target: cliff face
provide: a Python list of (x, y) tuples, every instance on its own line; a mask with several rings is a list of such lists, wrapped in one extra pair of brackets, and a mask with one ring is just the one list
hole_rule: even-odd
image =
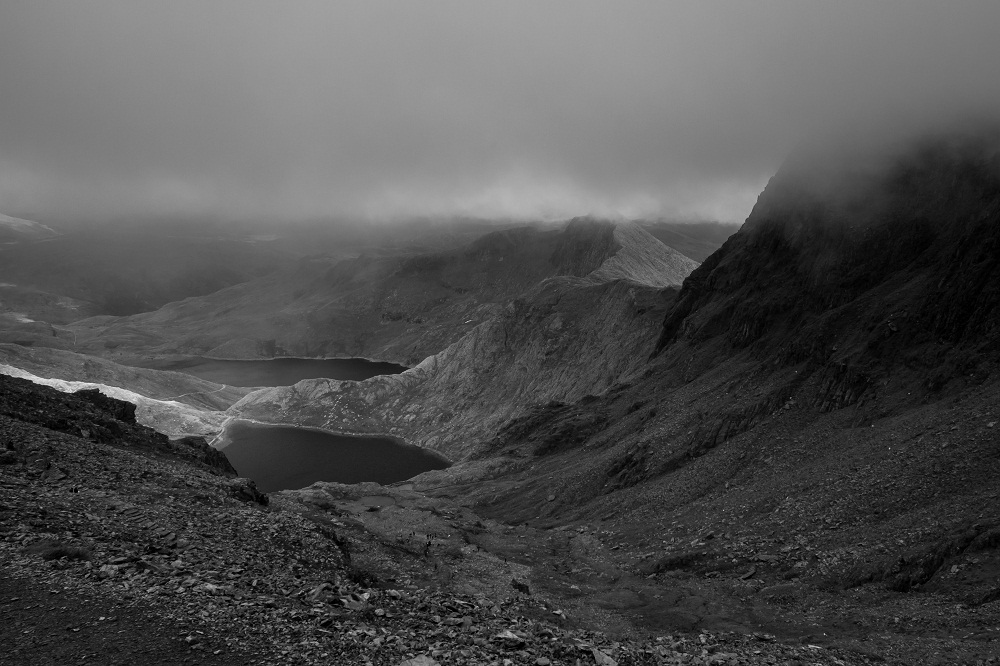
[[(968, 484), (969, 502), (980, 502), (997, 459), (987, 444), (995, 421), (996, 371), (1000, 348), (1000, 144), (996, 136), (936, 137), (875, 162), (823, 164), (793, 160), (770, 181), (744, 227), (690, 275), (664, 317), (653, 359), (628, 385), (586, 403), (537, 411), (507, 426), (491, 445), (493, 451), (531, 451), (555, 460), (529, 487), (496, 502), (505, 515), (532, 516), (552, 485), (540, 477), (562, 466), (566, 507), (550, 506), (548, 513), (579, 510), (579, 516), (603, 511), (626, 489), (634, 501), (651, 493), (663, 499), (665, 509), (687, 510), (692, 499), (712, 491), (719, 511), (754, 514), (755, 499), (796, 488), (818, 506), (845, 501), (840, 491), (818, 480), (830, 478), (894, 512), (929, 511)], [(892, 490), (864, 491), (851, 477), (892, 480)], [(731, 505), (730, 481), (743, 491), (741, 507)]]
[[(817, 174), (793, 162), (771, 179), (744, 227), (690, 276), (665, 320), (657, 350), (667, 353), (674, 342), (696, 345), (719, 342), (732, 351), (746, 349), (784, 366), (805, 362), (851, 381), (862, 374), (871, 385), (895, 370), (913, 371), (933, 389), (970, 374), (985, 358), (974, 351), (995, 350), (1000, 312), (1000, 271), (996, 259), (1000, 241), (1000, 142), (976, 136), (929, 140), (877, 169), (857, 169), (846, 174)], [(860, 399), (862, 391), (839, 401), (840, 405)]]
[[(1000, 345), (1000, 144), (995, 136), (936, 137), (876, 161), (821, 164), (792, 160), (770, 181), (743, 228), (689, 275), (663, 321), (653, 360), (629, 387), (584, 406), (605, 424), (582, 434), (569, 449), (590, 451), (572, 483), (576, 504), (622, 489), (669, 482), (682, 470), (697, 484), (711, 483), (716, 474), (698, 461), (730, 456), (758, 456), (757, 443), (783, 450), (775, 441), (810, 424), (837, 422), (836, 428), (872, 428), (865, 440), (898, 438), (894, 417), (933, 424), (945, 399), (986, 404), (994, 389)], [(532, 449), (551, 432), (578, 431), (575, 413), (556, 410), (519, 425), (492, 444), (495, 449)], [(842, 447), (841, 432), (813, 433), (806, 449), (785, 452), (794, 459), (819, 447)], [(823, 472), (813, 459), (801, 462), (804, 476)], [(927, 477), (915, 472), (903, 486), (921, 487)], [(540, 498), (529, 493), (519, 500), (526, 509)], [(980, 455), (980, 439), (966, 453)], [(979, 424), (982, 409), (969, 410)]]
[(874, 414), (886, 414), (940, 394), (957, 392), (984, 382), (995, 362), (1000, 328), (1000, 270), (996, 259), (1000, 241), (1000, 159), (995, 135), (933, 138), (877, 164), (822, 170), (793, 161), (771, 180), (743, 228), (690, 276), (664, 322), (657, 349), (669, 366), (685, 363), (687, 379), (739, 354), (760, 364), (760, 374), (777, 376), (784, 369), (797, 367), (794, 382), (776, 385), (773, 399), (779, 402), (801, 391), (798, 399), (826, 411), (855, 405)]
[[(604, 391), (622, 377), (642, 367), (652, 350), (665, 305), (673, 295), (658, 288), (671, 277), (659, 272), (666, 264), (679, 271), (695, 263), (683, 256), (673, 265), (674, 254), (636, 227), (615, 227), (584, 222), (570, 228), (570, 238), (554, 259), (564, 266), (571, 265), (585, 277), (553, 277), (504, 307), (501, 312), (440, 353), (401, 375), (376, 377), (363, 382), (303, 381), (292, 387), (263, 390), (251, 394), (229, 409), (232, 416), (271, 422), (289, 422), (352, 433), (390, 433), (457, 459), (476, 454), (503, 423), (524, 411), (531, 404), (559, 400), (575, 400)], [(578, 232), (600, 239), (596, 249), (571, 237)]]

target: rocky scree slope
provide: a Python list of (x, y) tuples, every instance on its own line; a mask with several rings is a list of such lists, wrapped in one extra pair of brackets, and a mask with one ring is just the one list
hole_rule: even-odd
[(231, 416), (272, 423), (294, 423), (343, 432), (391, 434), (435, 450), (456, 461), (474, 455), (499, 427), (531, 404), (553, 400), (575, 400), (607, 389), (619, 378), (641, 367), (653, 348), (658, 326), (671, 292), (661, 288), (684, 268), (694, 267), (691, 260), (675, 263), (677, 256), (635, 225), (617, 226), (588, 222), (568, 226), (563, 248), (554, 258), (567, 272), (582, 273), (582, 277), (552, 277), (507, 305), (498, 315), (473, 330), (453, 345), (400, 375), (380, 376), (359, 383), (309, 379), (294, 386), (260, 390), (249, 395), (228, 410)]
[(574, 524), (600, 516), (620, 549), (620, 563), (658, 579), (684, 576), (776, 618), (808, 617), (828, 639), (847, 641), (901, 663), (971, 663), (997, 652), (993, 624), (1000, 618), (997, 492), (1000, 386), (997, 376), (1000, 280), (996, 249), (1000, 234), (1000, 160), (995, 137), (950, 135), (921, 142), (875, 164), (844, 164), (815, 173), (793, 159), (770, 182), (744, 227), (688, 278), (664, 319), (657, 351), (644, 370), (606, 392), (574, 403), (541, 406), (501, 429), (489, 450), (519, 461), (494, 478), (464, 477), (466, 484), (441, 489), (442, 476), (427, 476), (425, 486), (472, 502), (484, 514), (541, 525)]
[[(487, 664), (706, 664), (779, 663), (805, 659), (818, 664), (871, 663), (855, 654), (776, 642), (772, 636), (704, 632), (640, 637), (608, 636), (579, 625), (522, 582), (515, 587), (504, 562), (469, 545), (442, 552), (443, 535), (420, 535), (435, 542), (432, 548), (412, 550), (382, 532), (367, 532), (362, 517), (399, 512), (358, 501), (358, 494), (384, 489), (323, 486), (307, 492), (262, 496), (245, 480), (229, 478), (224, 467), (175, 448), (165, 448), (163, 437), (129, 422), (133, 406), (91, 394), (70, 396), (19, 380), (0, 377), (0, 594), (0, 641), (5, 665), (80, 662), (106, 664), (139, 659), (150, 663), (293, 664), (366, 663), (391, 666)], [(449, 532), (470, 530), (482, 536), (496, 527), (460, 513), (468, 510), (417, 497), (403, 514), (424, 513)], [(482, 592), (457, 590), (448, 571), (472, 566)]]

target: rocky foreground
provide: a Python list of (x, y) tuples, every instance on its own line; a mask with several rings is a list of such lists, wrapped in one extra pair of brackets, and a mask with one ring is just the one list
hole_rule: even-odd
[[(0, 377), (0, 549), (3, 563), (0, 590), (0, 644), (5, 664), (100, 663), (344, 664), (602, 664), (841, 664), (874, 663), (863, 655), (803, 643), (785, 644), (766, 634), (693, 631), (650, 636), (624, 626), (615, 615), (564, 610), (558, 597), (541, 593), (523, 576), (525, 569), (487, 545), (518, 540), (512, 528), (400, 487), (318, 485), (306, 491), (263, 496), (196, 440), (177, 443), (135, 423), (129, 404), (90, 395), (68, 395), (12, 378)], [(390, 532), (387, 524), (402, 520), (404, 528)], [(479, 534), (479, 539), (454, 540), (460, 534)]]

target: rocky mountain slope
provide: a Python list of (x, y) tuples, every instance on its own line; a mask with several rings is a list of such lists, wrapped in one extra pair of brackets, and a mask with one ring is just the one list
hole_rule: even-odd
[[(586, 276), (610, 260), (607, 270), (636, 271), (643, 265), (664, 284), (677, 284), (697, 263), (665, 246), (635, 226), (615, 230), (612, 224), (580, 219), (561, 229), (521, 227), (491, 233), (459, 249), (410, 255), (365, 256), (343, 261), (321, 258), (304, 259), (269, 276), (225, 289), (210, 295), (170, 304), (155, 312), (117, 319), (99, 318), (74, 324), (75, 351), (100, 355), (181, 353), (225, 358), (259, 358), (287, 355), (313, 357), (361, 356), (412, 365), (441, 350), (496, 313), (504, 303), (551, 276)], [(38, 343), (57, 346), (53, 341)]]
[(657, 331), (670, 295), (648, 286), (625, 281), (594, 283), (578, 278), (551, 278), (521, 299), (516, 299), (498, 316), (472, 330), (459, 341), (403, 374), (379, 376), (358, 383), (322, 379), (302, 381), (293, 386), (257, 390), (228, 409), (229, 416), (270, 423), (292, 423), (348, 433), (389, 434), (434, 450), (456, 461), (475, 453), (498, 428), (533, 404), (555, 400), (576, 400), (608, 389), (619, 377), (641, 368), (654, 348)]
[[(1000, 236), (1000, 145), (995, 134), (941, 135), (880, 156), (879, 161), (792, 159), (769, 183), (743, 228), (690, 275), (664, 317), (654, 358), (642, 369), (599, 396), (540, 406), (503, 427), (482, 452), (506, 460), (502, 467), (475, 461), (421, 477), (416, 487), (459, 498), (487, 515), (544, 526), (591, 524), (598, 515), (622, 567), (666, 583), (682, 580), (763, 617), (807, 618), (822, 640), (858, 645), (899, 663), (972, 663), (997, 653), (994, 626), (1000, 614), (997, 492), (1000, 384), (997, 374), (1000, 280), (996, 249)], [(677, 622), (637, 584), (622, 592), (624, 605), (653, 623)]]
[(505, 422), (524, 412), (528, 405), (556, 400), (574, 400), (606, 390), (619, 378), (643, 366), (652, 350), (662, 313), (673, 292), (661, 288), (682, 278), (682, 267), (694, 267), (691, 260), (678, 261), (679, 255), (658, 243), (636, 225), (617, 225), (580, 222), (567, 226), (564, 242), (553, 257), (561, 272), (582, 276), (549, 278), (447, 348), (401, 375), (375, 377), (360, 383), (316, 380), (255, 392), (229, 409), (231, 416), (273, 423), (294, 423), (350, 433), (388, 433), (430, 448), (456, 460), (471, 456)]
[[(209, 347), (230, 335), (221, 352), (242, 350), (238, 334), (254, 327), (246, 318), (255, 319), (258, 333), (269, 321), (291, 337), (321, 316), (322, 305), (307, 313), (299, 312), (321, 297), (328, 305), (338, 292), (352, 303), (339, 313), (357, 326), (366, 326), (364, 313), (381, 312), (371, 345), (381, 340), (394, 349), (420, 338), (417, 350), (446, 343), (458, 331), (473, 328), (479, 317), (498, 312), (504, 302), (546, 275), (557, 273), (566, 277), (551, 281), (473, 334), (449, 359), (462, 357), (469, 348), (492, 350), (473, 365), (438, 372), (453, 362), (441, 357), (399, 386), (398, 404), (430, 417), (392, 424), (355, 414), (338, 422), (338, 430), (392, 432), (413, 440), (434, 430), (444, 414), (459, 413), (447, 440), (456, 441), (468, 432), (497, 427), (529, 401), (580, 395), (600, 389), (645, 356), (663, 305), (656, 287), (677, 282), (696, 264), (656, 241), (635, 225), (620, 225), (579, 219), (560, 231), (524, 227), (491, 233), (460, 250), (375, 261), (346, 261), (329, 268), (328, 259), (307, 260), (291, 269), (199, 299), (189, 299), (149, 315), (122, 319), (98, 318), (59, 330), (64, 342), (72, 335), (73, 349), (88, 349), (87, 329), (94, 326), (101, 346), (125, 345), (127, 361), (137, 361), (135, 340), (160, 341), (171, 333), (150, 323), (172, 311), (199, 312), (185, 327), (192, 326)], [(225, 417), (221, 412), (246, 393), (239, 390), (193, 380), (185, 375), (132, 368), (105, 359), (44, 347), (0, 344), (0, 358), (9, 373), (68, 390), (95, 387), (139, 405), (139, 421), (174, 436), (217, 434)], [(476, 399), (480, 406), (457, 411), (450, 397), (478, 383), (477, 377), (496, 367), (504, 367), (502, 398), (509, 406), (503, 410), (485, 410), (481, 407), (492, 402), (489, 389)], [(633, 354), (633, 347), (609, 345), (618, 325), (640, 327), (646, 346)], [(275, 307), (293, 287), (314, 281), (295, 305), (261, 323), (259, 310)], [(237, 314), (208, 325), (202, 319), (217, 308)], [(437, 395), (441, 409), (417, 408), (423, 395)], [(611, 289), (613, 280), (630, 280), (637, 288)], [(594, 353), (581, 356), (574, 340), (582, 340)], [(512, 366), (507, 361), (525, 346), (526, 357)], [(286, 350), (257, 344), (257, 352), (274, 354)], [(386, 314), (389, 307), (410, 308), (409, 314)], [(307, 415), (298, 413), (292, 422), (305, 423)], [(268, 295), (253, 294), (253, 286), (261, 286)], [(597, 353), (608, 357), (601, 363), (591, 362)], [(548, 381), (553, 371), (562, 374), (556, 383)], [(464, 282), (465, 288), (440, 286)]]
[[(67, 558), (48, 576), (79, 592), (111, 591), (141, 603), (164, 602), (171, 616), (203, 617), (240, 632), (248, 626), (271, 626), (270, 643), (248, 642), (252, 650), (298, 650), (304, 661), (339, 658), (394, 664), (420, 654), (426, 663), (767, 663), (996, 663), (1000, 658), (1000, 517), (996, 479), (1000, 476), (1000, 310), (1000, 142), (995, 132), (942, 135), (875, 154), (844, 149), (836, 159), (797, 155), (770, 181), (744, 227), (688, 276), (678, 292), (647, 284), (651, 262), (625, 234), (589, 222), (570, 226), (544, 260), (561, 270), (407, 373), (354, 383), (315, 380), (250, 394), (230, 409), (233, 416), (361, 432), (389, 432), (437, 449), (461, 463), (398, 487), (321, 485), (273, 496), (267, 512), (226, 498), (231, 482), (209, 472), (152, 466), (131, 503), (153, 512), (156, 519), (131, 521), (114, 547), (94, 549), (107, 559), (106, 577)], [(133, 456), (103, 464), (107, 444), (71, 434), (39, 434), (30, 419), (5, 421), (16, 478), (1, 503), (33, 519), (17, 523), (3, 543), (19, 573), (45, 572), (37, 551), (16, 550), (59, 534), (75, 549), (68, 507), (87, 502), (86, 533), (112, 539), (106, 494), (126, 488), (108, 470), (146, 464)], [(43, 482), (55, 456), (96, 486), (73, 494), (56, 479), (43, 496), (58, 508), (50, 521), (22, 489)], [(491, 236), (483, 261), (496, 268), (514, 237)], [(220, 656), (236, 648), (206, 622), (197, 625)], [(178, 540), (159, 545), (149, 523), (166, 523)], [(586, 630), (596, 625), (613, 632), (619, 643)], [(155, 549), (147, 553), (121, 544), (145, 540)], [(288, 550), (304, 554), (297, 570), (288, 565)], [(438, 277), (451, 260), (420, 269)], [(50, 457), (33, 468), (40, 449)], [(213, 539), (219, 523), (228, 539)]]
[[(301, 492), (262, 496), (244, 479), (233, 479), (223, 457), (197, 441), (173, 445), (164, 437), (131, 422), (131, 405), (89, 393), (72, 396), (0, 375), (0, 644), (5, 664), (77, 663), (348, 664), (415, 666), (490, 664), (653, 664), (788, 663), (802, 660), (821, 665), (872, 663), (857, 652), (777, 642), (772, 635), (705, 631), (694, 634), (633, 635), (612, 609), (576, 613), (569, 597), (554, 595), (526, 581), (528, 551), (541, 556), (553, 550), (551, 536), (531, 530), (514, 530), (455, 506), (402, 489), (326, 484)], [(590, 543), (574, 559), (608, 571), (596, 539), (565, 535), (562, 542)], [(545, 565), (554, 573), (566, 564), (562, 557)]]

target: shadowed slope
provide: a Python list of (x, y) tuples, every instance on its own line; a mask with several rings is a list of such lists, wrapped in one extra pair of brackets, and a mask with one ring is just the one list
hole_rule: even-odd
[[(878, 162), (806, 164), (792, 160), (772, 179), (744, 227), (690, 275), (664, 319), (657, 350), (645, 369), (596, 398), (538, 408), (502, 428), (489, 448), (515, 460), (504, 468), (463, 465), (418, 479), (417, 486), (461, 497), (489, 515), (542, 525), (601, 522), (608, 540), (620, 548), (619, 561), (666, 584), (690, 579), (707, 595), (720, 594), (764, 617), (792, 619), (807, 616), (825, 640), (864, 643), (898, 663), (913, 663), (933, 654), (954, 662), (973, 661), (991, 650), (979, 627), (997, 618), (995, 573), (1000, 570), (997, 505), (1000, 321), (1000, 153), (995, 135), (934, 137)], [(672, 622), (667, 611), (637, 602), (635, 608), (653, 625)], [(879, 633), (890, 622), (893, 635)]]

